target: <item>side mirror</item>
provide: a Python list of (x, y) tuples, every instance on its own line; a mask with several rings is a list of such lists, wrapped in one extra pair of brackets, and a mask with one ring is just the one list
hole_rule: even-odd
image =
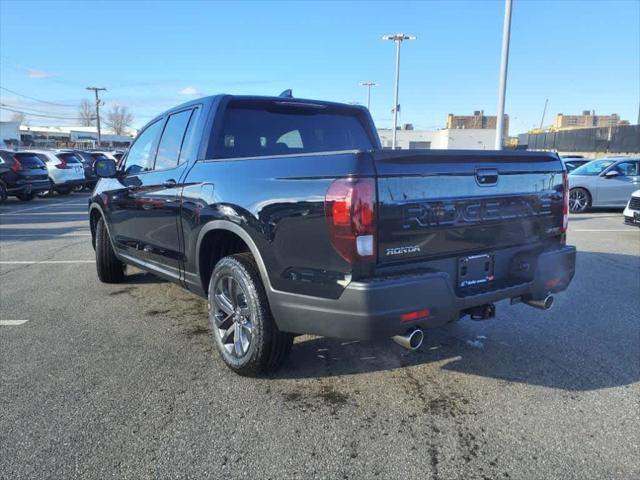
[(610, 170), (605, 174), (605, 178), (611, 178), (619, 176), (621, 174), (616, 170)]
[(101, 178), (112, 178), (116, 177), (117, 171), (116, 164), (114, 160), (105, 158), (94, 161), (94, 169), (97, 176)]

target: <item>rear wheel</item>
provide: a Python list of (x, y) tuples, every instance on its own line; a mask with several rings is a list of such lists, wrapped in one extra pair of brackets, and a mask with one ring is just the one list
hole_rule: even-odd
[(243, 253), (226, 257), (219, 261), (214, 268), (209, 286), (209, 321), (216, 345), (226, 365), (240, 375), (253, 376), (275, 370), (283, 363), (291, 349), (293, 341), (293, 335), (279, 331), (272, 316), (262, 282), (255, 262), (250, 254)]
[(53, 183), (49, 178), (49, 189), (47, 190), (42, 191), (38, 193), (37, 194), (38, 197), (43, 198), (49, 197), (53, 195), (54, 190), (53, 189)]
[(22, 201), (32, 201), (35, 195), (32, 193), (21, 193), (16, 195), (17, 198)]
[(125, 264), (118, 259), (114, 252), (105, 223), (103, 218), (100, 218), (96, 225), (96, 263), (98, 278), (105, 283), (121, 283), (125, 277)]
[(588, 191), (583, 188), (578, 187), (570, 190), (570, 196), (569, 201), (570, 205), (570, 209), (572, 213), (582, 213), (586, 211), (591, 205), (591, 197)]
[(7, 194), (7, 190), (6, 186), (3, 181), (0, 180), (0, 203), (2, 203), (6, 201), (8, 196)]
[(59, 188), (55, 191), (61, 195), (69, 195), (71, 192), (71, 188), (69, 187), (61, 187), (63, 188)]

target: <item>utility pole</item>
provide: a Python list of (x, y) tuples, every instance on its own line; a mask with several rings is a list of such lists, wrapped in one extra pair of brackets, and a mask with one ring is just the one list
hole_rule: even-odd
[(400, 64), (400, 55), (401, 43), (405, 40), (415, 40), (417, 36), (409, 35), (405, 35), (404, 33), (382, 36), (382, 40), (393, 40), (396, 44), (396, 61), (395, 84), (395, 97), (393, 113), (394, 111), (394, 121), (392, 139), (392, 149), (396, 149), (397, 131), (397, 125), (399, 105), (399, 86)]
[(498, 95), (498, 99), (496, 127), (495, 150), (501, 150), (502, 146), (504, 123), (504, 112), (507, 76), (509, 49), (511, 18), (512, 0), (505, 0), (505, 13), (503, 27), (503, 37), (501, 58), (500, 75)]
[(373, 87), (377, 86), (376, 82), (370, 81), (365, 81), (367, 82), (362, 82), (361, 81), (360, 86), (367, 87), (368, 92), (367, 97), (367, 109), (370, 110), (371, 89)]
[(98, 145), (98, 149), (101, 144), (101, 131), (100, 118), (99, 109), (101, 102), (99, 98), (99, 91), (106, 91), (106, 88), (96, 87), (86, 87), (87, 90), (91, 90), (95, 92), (96, 112), (97, 129)]
[(541, 120), (539, 129), (542, 130), (548, 104), (548, 97), (545, 101), (544, 107)]

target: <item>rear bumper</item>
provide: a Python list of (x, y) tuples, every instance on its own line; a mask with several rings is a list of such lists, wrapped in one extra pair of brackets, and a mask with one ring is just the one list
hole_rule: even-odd
[(10, 195), (15, 195), (25, 193), (37, 193), (48, 190), (50, 188), (49, 179), (43, 180), (36, 180), (23, 182), (12, 185), (7, 187), (7, 193)]
[[(458, 318), (463, 311), (469, 308), (506, 299), (526, 296), (539, 299), (550, 293), (555, 293), (566, 289), (574, 276), (576, 251), (574, 246), (564, 246), (557, 249), (543, 252), (538, 258), (534, 277), (532, 281), (463, 297), (455, 294), (449, 274), (442, 272), (427, 273), (409, 276), (377, 279), (365, 282), (351, 282), (338, 300), (299, 295), (271, 290), (269, 295), (273, 314), (280, 329), (291, 333), (310, 334), (349, 339), (369, 339), (379, 337), (388, 337), (405, 332), (412, 327), (430, 328), (440, 326)], [(400, 322), (400, 314), (425, 309), (430, 312), (428, 317), (407, 322)], [(546, 283), (553, 279), (553, 288)]]
[(75, 179), (69, 180), (59, 183), (54, 183), (54, 189), (63, 188), (70, 188), (81, 185), (84, 185), (85, 181), (84, 177), (81, 179)]

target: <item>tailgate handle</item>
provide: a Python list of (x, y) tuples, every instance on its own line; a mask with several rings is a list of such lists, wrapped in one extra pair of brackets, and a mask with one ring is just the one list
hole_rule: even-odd
[(481, 186), (491, 186), (496, 184), (498, 180), (498, 169), (477, 169), (475, 174), (476, 182)]

